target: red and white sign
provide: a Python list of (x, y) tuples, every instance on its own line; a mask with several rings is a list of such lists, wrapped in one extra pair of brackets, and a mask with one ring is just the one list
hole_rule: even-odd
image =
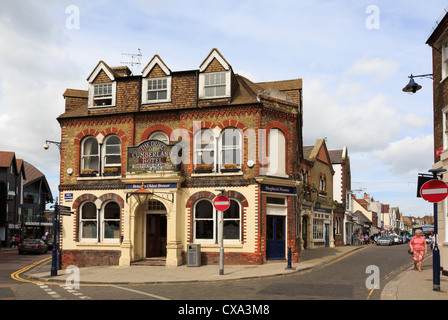
[(430, 180), (423, 184), (420, 190), (420, 193), (423, 199), (429, 202), (434, 203), (439, 202), (445, 199), (448, 195), (448, 185), (444, 182), (443, 181), (434, 179), (435, 180)]
[(214, 208), (219, 211), (226, 211), (230, 206), (230, 200), (225, 196), (224, 196), (220, 195), (222, 196), (217, 196), (213, 201)]

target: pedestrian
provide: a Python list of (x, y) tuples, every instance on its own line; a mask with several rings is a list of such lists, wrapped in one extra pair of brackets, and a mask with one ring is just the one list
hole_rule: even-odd
[(420, 230), (416, 230), (415, 235), (411, 240), (410, 243), (410, 247), (412, 255), (412, 258), (414, 262), (414, 270), (417, 270), (417, 265), (418, 267), (418, 271), (422, 273), (422, 265), (424, 257), (424, 256), (427, 252), (427, 248), (426, 241), (425, 237), (422, 235), (422, 231)]
[(368, 244), (369, 244), (369, 237), (367, 233), (364, 238), (365, 243)]
[(433, 250), (435, 242), (435, 237), (434, 232), (431, 232), (431, 235), (429, 237), (431, 250)]

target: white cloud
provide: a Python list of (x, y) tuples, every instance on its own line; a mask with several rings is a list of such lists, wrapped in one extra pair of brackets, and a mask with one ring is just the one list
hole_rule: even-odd
[(400, 64), (396, 61), (390, 59), (376, 58), (368, 58), (364, 57), (364, 58), (356, 60), (354, 64), (349, 67), (345, 73), (346, 75), (351, 76), (373, 77), (377, 81), (383, 81), (390, 78), (396, 74), (399, 68)]
[(407, 175), (417, 177), (418, 172), (427, 172), (431, 167), (433, 161), (434, 143), (432, 135), (422, 136), (412, 137), (408, 136), (402, 139), (389, 143), (388, 147), (383, 150), (373, 152), (372, 155), (377, 159), (387, 166), (389, 173), (398, 176), (405, 176)]

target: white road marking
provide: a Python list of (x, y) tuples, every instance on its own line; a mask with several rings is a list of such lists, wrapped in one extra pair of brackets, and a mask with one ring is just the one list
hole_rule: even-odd
[(112, 285), (110, 286), (116, 288), (129, 291), (140, 294), (152, 297), (153, 298), (161, 300), (170, 300), (170, 299), (153, 294), (148, 293), (132, 289), (124, 287), (116, 286)]

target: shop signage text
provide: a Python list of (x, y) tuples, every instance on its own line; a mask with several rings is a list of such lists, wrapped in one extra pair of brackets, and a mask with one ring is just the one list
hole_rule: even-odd
[(174, 170), (177, 168), (171, 160), (170, 155), (172, 146), (168, 145), (161, 141), (157, 140), (146, 140), (137, 146), (128, 148), (128, 157), (127, 161), (128, 165), (127, 172), (157, 171)]

